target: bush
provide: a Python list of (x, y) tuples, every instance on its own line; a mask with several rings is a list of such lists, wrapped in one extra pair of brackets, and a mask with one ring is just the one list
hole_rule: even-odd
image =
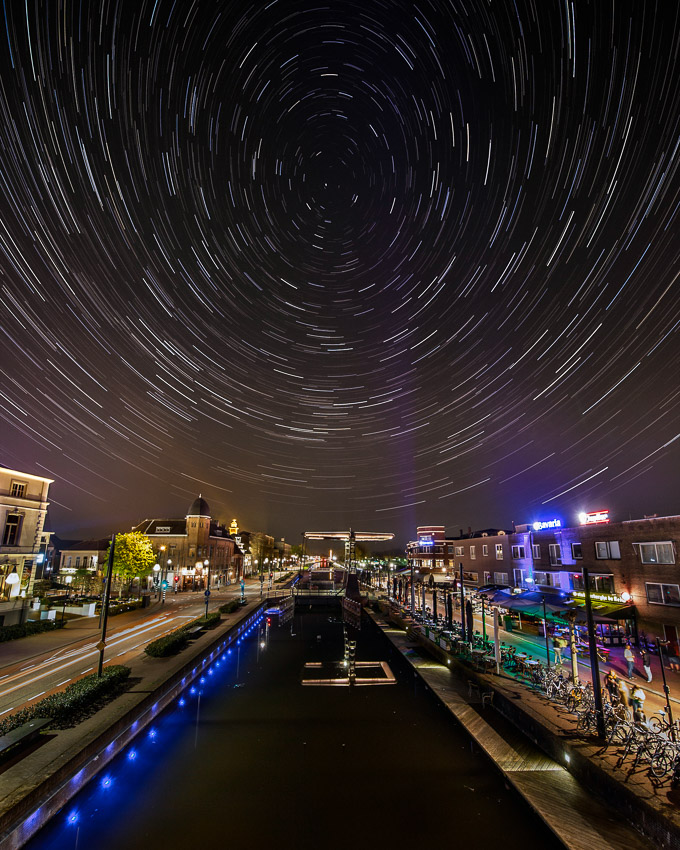
[(40, 620), (38, 621), (28, 621), (24, 623), (12, 625), (0, 628), (0, 642), (3, 642), (25, 637), (35, 634), (62, 628), (65, 624), (61, 621)]
[[(108, 616), (112, 616), (141, 608), (143, 603), (140, 599), (139, 601), (124, 603), (110, 603), (109, 605)], [(101, 605), (97, 607), (101, 611)]]
[(226, 614), (232, 613), (237, 610), (240, 606), (240, 599), (235, 598), (220, 606), (218, 609), (219, 612)]
[(130, 675), (130, 668), (122, 665), (113, 665), (103, 670), (102, 677), (92, 674), (68, 685), (64, 691), (53, 694), (24, 709), (0, 721), (0, 735), (4, 735), (35, 718), (51, 718), (55, 724), (74, 719), (77, 713), (92, 707), (101, 698), (113, 695)]
[(186, 627), (181, 628), (183, 629), (161, 637), (153, 641), (145, 647), (145, 653), (151, 657), (165, 657), (176, 654), (188, 645), (189, 639), (186, 633)]
[(211, 612), (206, 617), (202, 617), (190, 624), (193, 628), (194, 625), (200, 625), (206, 628), (214, 628), (220, 623), (221, 619), (221, 614), (218, 612)]

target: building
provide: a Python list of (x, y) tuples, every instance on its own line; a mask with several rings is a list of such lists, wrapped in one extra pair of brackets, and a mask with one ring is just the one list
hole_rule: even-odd
[(101, 578), (106, 566), (106, 558), (110, 541), (110, 538), (100, 538), (70, 543), (60, 551), (59, 570), (60, 580), (70, 584), (77, 571), (81, 577), (84, 573), (79, 571), (87, 571), (92, 578)]
[(445, 526), (419, 526), (417, 530), (417, 540), (407, 544), (407, 556), (410, 568), (412, 561), (416, 580), (429, 579), (431, 573), (437, 582), (448, 581), (459, 581), (462, 567), (464, 585), (472, 589), (491, 584), (508, 586), (511, 582), (512, 570), (510, 532), (505, 530), (491, 529), (476, 531), (469, 529), (466, 535), (461, 529), (459, 537), (445, 537)]
[(132, 529), (149, 537), (152, 542), (161, 570), (162, 577), (179, 590), (197, 590), (206, 588), (209, 574), (212, 584), (222, 584), (239, 577), (236, 571), (240, 560), (235, 556), (235, 541), (230, 536), (227, 528), (211, 517), (209, 504), (199, 495), (190, 506), (187, 515), (181, 519), (145, 519)]
[(6, 625), (23, 620), (22, 605), (16, 601), (31, 595), (36, 575), (36, 567), (44, 560), (50, 536), (49, 532), (43, 531), (48, 505), (48, 492), (53, 480), (0, 466), (0, 526), (2, 533), (0, 540), (0, 625)]

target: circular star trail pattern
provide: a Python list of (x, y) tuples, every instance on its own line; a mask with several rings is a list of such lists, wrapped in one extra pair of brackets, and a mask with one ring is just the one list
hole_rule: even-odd
[(106, 528), (148, 515), (179, 514), (198, 490), (210, 500), (214, 513), (294, 538), (304, 527), (387, 527), (405, 539), (418, 521), (481, 526), (605, 505), (624, 513), (679, 510), (669, 470), (678, 464), (678, 407), (679, 12), (668, 3), (548, 2), (334, 2), (325, 6), (281, 0), (267, 4), (203, 1), (4, 3), (0, 130), (3, 464), (54, 478), (51, 523), (56, 530)]

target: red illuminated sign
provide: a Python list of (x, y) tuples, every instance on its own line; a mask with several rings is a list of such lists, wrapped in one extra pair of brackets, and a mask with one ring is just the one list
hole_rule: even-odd
[(584, 513), (579, 514), (579, 519), (582, 525), (591, 524), (597, 524), (608, 523), (610, 520), (608, 508), (603, 510), (601, 510)]

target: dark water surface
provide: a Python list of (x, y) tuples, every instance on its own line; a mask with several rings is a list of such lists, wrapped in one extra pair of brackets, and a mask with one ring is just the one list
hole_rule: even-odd
[(417, 850), (434, 847), (506, 850), (536, 846), (546, 850), (563, 846), (505, 784), (484, 756), (472, 752), (469, 738), (426, 690), (380, 632), (368, 622), (358, 636), (358, 659), (387, 661), (398, 680), (397, 685), (370, 687), (303, 687), (300, 683), (304, 662), (340, 660), (343, 651), (342, 624), (330, 621), (328, 612), (297, 615), (292, 626), (272, 627), (268, 647), (259, 650), (255, 632), (221, 661), (194, 694), (186, 693), (184, 706), (176, 704), (71, 802), (26, 847), (95, 850), (249, 847), (294, 848), (408, 847)]

